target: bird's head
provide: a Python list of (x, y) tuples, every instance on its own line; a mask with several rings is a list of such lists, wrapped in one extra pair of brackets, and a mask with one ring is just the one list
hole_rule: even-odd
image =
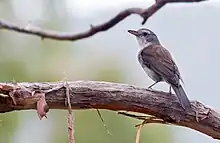
[(129, 33), (136, 36), (138, 42), (141, 48), (143, 48), (156, 44), (160, 44), (160, 43), (155, 33), (148, 29), (142, 28), (137, 31), (133, 30), (128, 30)]

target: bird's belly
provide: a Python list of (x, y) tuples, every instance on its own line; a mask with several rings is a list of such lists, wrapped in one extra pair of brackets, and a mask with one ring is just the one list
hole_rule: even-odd
[(144, 70), (151, 79), (155, 81), (162, 81), (161, 77), (159, 76), (153, 71), (147, 67), (142, 68), (144, 69)]

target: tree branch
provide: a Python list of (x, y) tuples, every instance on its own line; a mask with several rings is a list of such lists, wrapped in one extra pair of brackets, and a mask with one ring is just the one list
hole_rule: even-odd
[(145, 23), (149, 17), (150, 17), (167, 3), (188, 2), (196, 2), (207, 1), (205, 0), (156, 0), (156, 2), (148, 8), (147, 9), (135, 8), (129, 8), (120, 12), (115, 16), (108, 21), (101, 24), (95, 26), (91, 25), (90, 29), (81, 33), (74, 34), (72, 33), (61, 33), (59, 32), (46, 30), (38, 28), (30, 28), (29, 26), (25, 27), (21, 27), (12, 23), (0, 19), (0, 28), (8, 30), (37, 36), (41, 37), (43, 39), (45, 38), (57, 40), (65, 40), (74, 41), (90, 37), (99, 32), (108, 30), (109, 29), (114, 26), (120, 22), (124, 19), (132, 14), (136, 14), (142, 17), (143, 19), (142, 24), (146, 24)]
[[(113, 83), (104, 82), (86, 81), (77, 81), (73, 82), (68, 82), (70, 98), (70, 102), (72, 106), (72, 109), (88, 109), (92, 108), (101, 109), (105, 109), (117, 111), (122, 110), (137, 112), (155, 116), (155, 119), (160, 119), (163, 121), (157, 122), (160, 120), (152, 120), (152, 122), (165, 123), (169, 123), (190, 128), (198, 131), (208, 135), (216, 139), (220, 139), (220, 114), (212, 109), (196, 101), (192, 102), (191, 101), (192, 111), (184, 111), (179, 104), (177, 99), (175, 95), (171, 95), (168, 93), (156, 91), (152, 91), (130, 85)], [(68, 109), (65, 103), (66, 99), (66, 88), (64, 82), (57, 82), (51, 83), (0, 83), (0, 113), (8, 112), (17, 110), (21, 110), (36, 109), (36, 102), (38, 102), (40, 98), (38, 96), (40, 92), (45, 95), (46, 102), (50, 109)], [(49, 108), (45, 108), (45, 112), (47, 112)]]

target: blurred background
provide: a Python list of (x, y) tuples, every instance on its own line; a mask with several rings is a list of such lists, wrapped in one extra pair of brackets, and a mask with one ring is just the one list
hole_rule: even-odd
[[(42, 40), (38, 37), (18, 33), (5, 30), (0, 30), (0, 81), (5, 82), (18, 81), (16, 82), (30, 81), (41, 82), (46, 81), (75, 80), (98, 80), (131, 84), (143, 87), (148, 87), (152, 82), (144, 72), (138, 62), (137, 58), (138, 46), (135, 38), (127, 33), (127, 29), (137, 29), (143, 27), (149, 28), (157, 34), (161, 42), (173, 55), (185, 82), (184, 86), (191, 100), (197, 100), (215, 109), (220, 109), (220, 96), (216, 94), (219, 87), (220, 75), (219, 54), (220, 50), (219, 41), (220, 27), (220, 0), (210, 0), (202, 3), (174, 4), (167, 5), (150, 18), (144, 26), (140, 24), (142, 20), (139, 16), (133, 15), (127, 18), (116, 26), (105, 32), (99, 33), (89, 38), (73, 42), (68, 41)], [(135, 7), (148, 8), (154, 1), (152, 0), (119, 0), (115, 1), (93, 0), (18, 0), (0, 0), (0, 18), (20, 25), (24, 27), (31, 23), (36, 26), (46, 29), (75, 33), (84, 31), (88, 29), (90, 24), (98, 24), (104, 22), (114, 16), (120, 11), (126, 8)], [(0, 115), (0, 143), (67, 143), (67, 111), (57, 110), (51, 110), (48, 114), (48, 119), (39, 120), (36, 111), (27, 111), (13, 112)], [(76, 123), (76, 143), (135, 143), (136, 129), (134, 126), (141, 122), (137, 120), (118, 115), (112, 111), (100, 110), (112, 136), (108, 135), (95, 109), (94, 110), (75, 111)], [(154, 124), (145, 125), (141, 133), (141, 142), (144, 143), (192, 143), (196, 142), (205, 143), (217, 142), (215, 140), (203, 134), (187, 128)], [(154, 87), (160, 90), (168, 91), (168, 85), (163, 82)]]

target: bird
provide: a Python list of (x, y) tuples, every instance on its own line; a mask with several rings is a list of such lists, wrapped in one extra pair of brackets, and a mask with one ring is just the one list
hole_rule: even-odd
[(147, 88), (151, 88), (150, 89), (155, 85), (160, 82), (164, 81), (170, 85), (169, 91), (171, 95), (171, 86), (174, 91), (179, 101), (179, 102), (183, 109), (188, 110), (186, 109), (191, 109), (190, 102), (180, 82), (181, 81), (183, 82), (182, 78), (181, 78), (179, 70), (170, 53), (160, 42), (157, 36), (154, 32), (149, 29), (143, 28), (142, 28), (138, 30), (128, 30), (129, 33), (135, 36), (137, 40), (140, 47), (140, 49), (138, 53), (138, 60), (144, 70), (147, 74), (154, 82), (154, 83)]

